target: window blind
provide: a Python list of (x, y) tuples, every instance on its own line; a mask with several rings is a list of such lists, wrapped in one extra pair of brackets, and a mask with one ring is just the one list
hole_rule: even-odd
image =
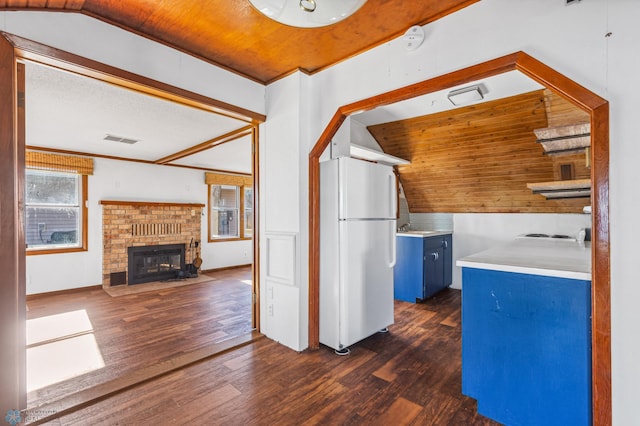
[(252, 186), (253, 180), (251, 176), (243, 175), (239, 175), (218, 173), (206, 172), (205, 175), (205, 184), (210, 185), (221, 185), (244, 186)]
[(27, 150), (25, 160), (26, 168), (40, 170), (59, 172), (64, 172), (75, 173), (83, 175), (93, 175), (93, 159), (91, 158), (67, 155), (63, 155), (36, 151)]

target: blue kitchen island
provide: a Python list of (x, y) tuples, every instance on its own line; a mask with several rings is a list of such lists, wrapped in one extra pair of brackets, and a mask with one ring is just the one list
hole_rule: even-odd
[(456, 264), (462, 268), (462, 393), (477, 400), (477, 409), (480, 414), (507, 425), (591, 425), (591, 296), (590, 243), (582, 244), (576, 242), (547, 239), (517, 239), (513, 243), (458, 260)]

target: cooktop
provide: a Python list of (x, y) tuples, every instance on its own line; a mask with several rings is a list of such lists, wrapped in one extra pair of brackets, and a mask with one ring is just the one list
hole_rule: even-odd
[(567, 235), (558, 234), (548, 235), (550, 234), (532, 233), (530, 234), (525, 234), (524, 237), (537, 238), (555, 238), (566, 239), (570, 239), (571, 237)]

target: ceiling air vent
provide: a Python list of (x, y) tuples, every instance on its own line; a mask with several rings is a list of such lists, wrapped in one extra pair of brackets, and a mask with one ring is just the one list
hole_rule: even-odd
[(109, 134), (107, 134), (103, 139), (107, 141), (120, 142), (120, 143), (133, 144), (134, 144), (140, 141), (136, 139), (134, 139), (121, 137)]
[(565, 5), (570, 5), (579, 3), (582, 0), (565, 0)]

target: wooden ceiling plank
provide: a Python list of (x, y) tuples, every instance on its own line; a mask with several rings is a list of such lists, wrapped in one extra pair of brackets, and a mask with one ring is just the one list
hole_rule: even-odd
[(317, 72), (395, 38), (401, 35), (410, 27), (417, 24), (424, 25), (474, 3), (479, 0), (442, 0), (438, 2), (401, 2), (397, 0), (370, 0), (355, 14), (343, 21), (327, 27), (311, 28), (296, 28), (280, 24), (262, 15), (248, 1), (202, 0), (163, 1), (153, 2), (146, 0), (85, 0), (82, 12), (91, 16), (171, 47), (264, 84), (269, 84), (299, 69), (309, 72)]
[(29, 5), (27, 0), (6, 0), (6, 8), (11, 9), (16, 9), (25, 8)]
[[(49, 0), (28, 0), (27, 2), (27, 6), (30, 8), (46, 8), (48, 1)], [(1, 1), (0, 4), (1, 6)]]
[(67, 9), (74, 10), (82, 10), (83, 6), (84, 6), (85, 0), (66, 0), (65, 8)]
[[(479, 1), (475, 0), (443, 0), (436, 2), (402, 2), (398, 0), (370, 0), (354, 15), (334, 25), (315, 28), (298, 28), (280, 24), (262, 15), (247, 1), (207, 0), (156, 1), (142, 0), (49, 0), (46, 9), (79, 11), (84, 14), (167, 46), (262, 84), (269, 84), (299, 70), (309, 73), (316, 73), (398, 37), (413, 25), (424, 25)], [(0, 0), (7, 3), (3, 8), (20, 9), (41, 9), (40, 5), (32, 6), (25, 0)]]

